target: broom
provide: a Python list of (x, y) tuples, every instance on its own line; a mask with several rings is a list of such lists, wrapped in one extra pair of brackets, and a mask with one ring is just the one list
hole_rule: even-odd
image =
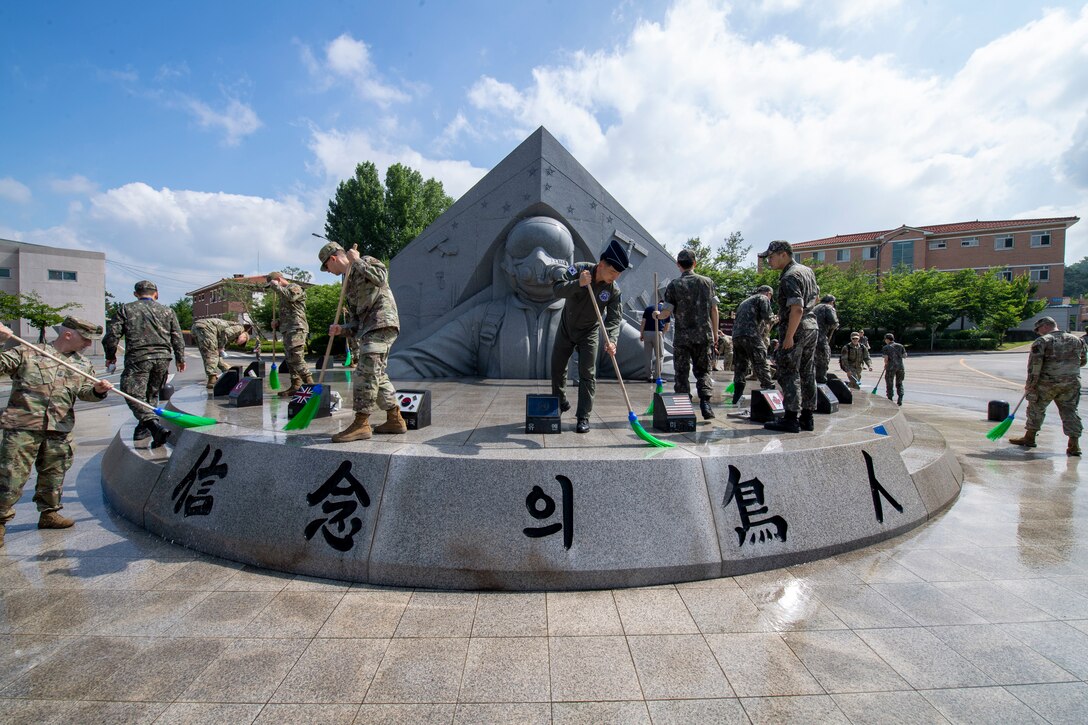
[(872, 395), (876, 395), (881, 381), (884, 377), (886, 373), (886, 365), (881, 374), (873, 388), (871, 392)]
[[(323, 390), (323, 381), (327, 368), (334, 337), (330, 334), (317, 383), (310, 390), (310, 396), (302, 408), (285, 425), (284, 430), (299, 430), (307, 428), (315, 417), (320, 406), (321, 394)], [(342, 281), (339, 299), (334, 318), (334, 325), (338, 325), (343, 305), (347, 282), (351, 272), (351, 265), (349, 265)]]
[[(151, 405), (145, 401), (140, 400), (118, 389), (112, 388), (118, 395), (127, 400), (152, 411), (158, 416), (168, 420), (181, 428), (191, 428), (217, 424), (215, 419), (178, 412), (166, 410)], [(43, 356), (51, 359), (59, 364), (83, 377), (96, 383), (101, 382), (101, 380), (19, 337), (13, 334), (9, 337)]]
[[(619, 366), (614, 353), (609, 354), (619, 383), (625, 399), (628, 411), (628, 419), (635, 434), (643, 440), (652, 445), (665, 448), (670, 447), (676, 447), (674, 443), (660, 440), (648, 433), (639, 422), (634, 412), (622, 378)], [(599, 323), (603, 341), (607, 345), (608, 337), (607, 333), (591, 284), (586, 287)]]
[(1015, 407), (1010, 415), (1009, 415), (1002, 421), (995, 426), (986, 434), (986, 438), (995, 442), (1003, 437), (1009, 430), (1013, 422), (1016, 413), (1026, 397), (1025, 392)]
[[(657, 374), (655, 396), (663, 394), (662, 362), (663, 346), (661, 326), (658, 320), (654, 318), (653, 322), (655, 330), (655, 352), (656, 356)], [(654, 272), (655, 304), (655, 310), (660, 311), (660, 303), (658, 291), (658, 277), (656, 272)], [(649, 416), (653, 414), (655, 397), (653, 397), (644, 415)]]
[(274, 308), (273, 313), (273, 327), (272, 331), (273, 345), (272, 356), (273, 358), (269, 375), (269, 383), (271, 390), (280, 390), (280, 385), (279, 374), (276, 359), (277, 332), (276, 327), (278, 309)]

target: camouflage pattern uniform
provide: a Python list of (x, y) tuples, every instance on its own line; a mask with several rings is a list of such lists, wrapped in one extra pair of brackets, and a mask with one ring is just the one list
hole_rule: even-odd
[[(184, 363), (184, 341), (178, 320), (173, 310), (150, 298), (141, 297), (139, 300), (121, 305), (110, 320), (103, 344), (106, 360), (115, 361), (120, 340), (125, 339), (124, 367), (119, 383), (120, 390), (154, 407), (158, 406), (160, 390), (166, 382), (171, 358), (179, 366)], [(127, 400), (134, 417), (141, 423), (157, 419), (153, 411)]]
[(192, 333), (201, 355), (206, 375), (210, 378), (214, 378), (221, 371), (229, 370), (231, 366), (224, 361), (220, 359), (220, 351), (233, 342), (244, 332), (244, 327), (237, 323), (217, 318), (203, 318), (193, 322)]
[(1043, 423), (1046, 409), (1051, 401), (1056, 403), (1063, 426), (1063, 433), (1070, 438), (1079, 438), (1082, 433), (1082, 425), (1077, 409), (1080, 398), (1080, 370), (1088, 361), (1085, 346), (1077, 336), (1057, 329), (1039, 337), (1033, 342), (1029, 356), (1027, 385), (1035, 388), (1025, 396), (1028, 402), (1025, 424), (1026, 431), (1038, 433)]
[(388, 353), (399, 333), (399, 317), (396, 303), (388, 283), (388, 272), (381, 260), (368, 256), (363, 256), (353, 263), (347, 275), (345, 294), (344, 321), (342, 326), (357, 342), (359, 353), (355, 359), (356, 373), (352, 380), (353, 408), (356, 414), (368, 414), (377, 409), (387, 411), (397, 407), (395, 389), (387, 374)]
[(898, 396), (898, 403), (901, 404), (904, 394), (904, 385), (905, 373), (904, 358), (908, 355), (903, 345), (893, 341), (882, 348), (882, 354), (885, 360), (885, 373), (886, 395), (889, 400), (893, 400), (893, 387)]
[(860, 389), (859, 381), (861, 377), (863, 367), (871, 367), (871, 361), (868, 349), (860, 344), (851, 342), (841, 348), (839, 359), (840, 368), (849, 375), (848, 385), (856, 389)]
[(791, 260), (781, 272), (778, 290), (778, 307), (781, 318), (779, 325), (780, 338), (784, 340), (789, 318), (790, 305), (802, 305), (804, 312), (794, 336), (794, 346), (787, 351), (781, 344), (776, 353), (777, 378), (782, 390), (785, 410), (795, 412), (816, 410), (815, 350), (818, 338), (818, 324), (813, 312), (819, 292), (814, 274), (810, 268)]
[(309, 334), (308, 322), (306, 314), (306, 295), (301, 286), (295, 283), (289, 283), (285, 288), (277, 284), (270, 285), (271, 291), (277, 295), (277, 308), (278, 330), (282, 336), (284, 348), (284, 355), (291, 379), (291, 388), (297, 388), (303, 383), (312, 384), (313, 380), (304, 358), (305, 344)]
[(750, 367), (759, 380), (761, 389), (769, 389), (774, 387), (769, 367), (767, 345), (764, 335), (772, 316), (771, 303), (764, 294), (752, 294), (737, 307), (733, 331), (734, 385), (738, 389), (744, 386)]
[[(72, 431), (75, 425), (74, 406), (76, 399), (95, 402), (106, 398), (93, 390), (94, 383), (52, 360), (19, 346), (0, 354), (0, 373), (11, 375), (12, 389), (7, 407), (0, 415), (0, 427), (3, 431), (3, 440), (0, 446), (0, 522), (8, 522), (14, 515), (13, 505), (18, 501), (33, 465), (38, 472), (34, 501), (40, 513), (61, 510), (61, 494), (64, 476), (71, 466), (73, 457)], [(49, 350), (56, 356), (91, 375), (96, 373), (88, 360), (77, 352), (66, 354)]]
[(815, 361), (815, 378), (818, 383), (826, 383), (826, 378), (830, 362), (831, 351), (830, 342), (839, 325), (836, 309), (831, 303), (819, 303), (812, 309), (818, 325), (818, 334), (817, 345), (814, 357)]
[(673, 348), (675, 378), (673, 392), (690, 395), (689, 371), (694, 370), (699, 401), (710, 401), (713, 383), (711, 374), (714, 352), (714, 330), (712, 326), (712, 310), (717, 304), (714, 281), (691, 270), (685, 270), (680, 277), (669, 282), (664, 294), (665, 308), (671, 312), (675, 321)]
[(594, 279), (590, 286), (601, 311), (609, 341), (617, 343), (622, 322), (621, 291), (615, 283), (601, 284), (595, 278), (596, 263), (580, 262), (568, 269), (564, 278), (552, 285), (556, 297), (565, 300), (553, 347), (550, 368), (553, 395), (558, 395), (562, 403), (566, 402), (565, 388), (567, 363), (576, 349), (578, 354), (579, 386), (576, 418), (587, 419), (592, 410), (596, 386), (596, 365), (599, 347), (599, 326), (596, 314), (586, 289), (580, 286), (578, 278), (585, 269), (592, 272)]

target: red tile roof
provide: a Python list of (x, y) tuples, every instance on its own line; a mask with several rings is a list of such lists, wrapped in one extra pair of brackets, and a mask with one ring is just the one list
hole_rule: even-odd
[[(972, 221), (928, 226), (910, 227), (934, 235), (994, 231), (1027, 227), (1040, 227), (1061, 225), (1069, 228), (1079, 220), (1079, 216), (1056, 218), (1006, 220), (988, 221)], [(840, 235), (802, 242), (792, 245), (793, 249), (834, 245), (853, 244), (876, 240), (909, 225), (905, 225), (898, 228), (888, 230)]]

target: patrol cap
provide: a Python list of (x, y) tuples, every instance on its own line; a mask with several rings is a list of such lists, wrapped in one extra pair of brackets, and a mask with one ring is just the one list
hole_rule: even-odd
[(696, 259), (695, 255), (690, 249), (682, 249), (677, 256), (677, 262), (682, 264), (695, 263)]
[(265, 275), (266, 281), (270, 282), (274, 280), (282, 278), (284, 276), (281, 272), (277, 271), (273, 271)]
[(832, 303), (836, 301), (836, 297), (830, 294), (826, 294), (821, 299), (821, 303)]
[(1037, 329), (1045, 324), (1049, 324), (1056, 327), (1057, 324), (1053, 317), (1045, 316), (1040, 318), (1034, 323), (1033, 327), (1033, 331)]
[(792, 247), (789, 242), (781, 240), (777, 240), (770, 243), (766, 251), (758, 254), (757, 256), (761, 258), (767, 258), (770, 254), (778, 252), (785, 252), (792, 255)]
[(761, 285), (755, 290), (756, 294), (764, 294), (769, 292), (773, 292), (773, 288), (767, 285)]
[(852, 340), (856, 340), (854, 339), (860, 340), (860, 333), (854, 332), (855, 333), (851, 333), (850, 338)]
[(328, 258), (339, 252), (345, 252), (342, 246), (335, 242), (327, 242), (319, 251), (318, 256), (321, 263), (321, 271), (327, 271), (326, 264)]
[(54, 329), (59, 335), (63, 330), (69, 330), (77, 333), (86, 339), (91, 340), (97, 340), (102, 338), (104, 331), (102, 325), (96, 325), (86, 320), (72, 316), (66, 316), (60, 325), (55, 326)]
[(153, 282), (149, 280), (141, 280), (136, 283), (134, 287), (134, 292), (137, 294), (144, 292), (157, 292), (157, 285)]
[(600, 257), (601, 260), (606, 262), (616, 270), (620, 272), (624, 271), (630, 266), (630, 262), (628, 254), (619, 241), (613, 238)]

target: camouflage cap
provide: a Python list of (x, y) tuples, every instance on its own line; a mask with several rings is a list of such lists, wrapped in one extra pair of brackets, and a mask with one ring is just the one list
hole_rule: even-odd
[(96, 325), (86, 320), (72, 316), (66, 316), (59, 326), (54, 328), (58, 334), (66, 329), (77, 333), (83, 337), (90, 340), (97, 340), (102, 338), (104, 331), (102, 325)]
[(821, 297), (821, 303), (832, 303), (836, 302), (836, 298), (834, 295), (828, 294)]
[(134, 291), (137, 295), (142, 292), (157, 292), (157, 285), (153, 282), (149, 280), (140, 280), (134, 286)]
[(1040, 318), (1034, 323), (1033, 327), (1033, 331), (1045, 324), (1049, 324), (1056, 327), (1058, 325), (1053, 317), (1045, 316)]
[(789, 242), (781, 240), (777, 240), (770, 243), (766, 251), (765, 251), (756, 255), (761, 258), (765, 258), (774, 253), (779, 252), (785, 252), (792, 255), (792, 247)]
[(344, 248), (336, 242), (327, 242), (319, 251), (318, 256), (321, 263), (321, 271), (327, 271), (326, 264), (328, 258), (339, 252), (344, 252)]
[(853, 332), (850, 336), (851, 340), (858, 339), (859, 341), (861, 336), (860, 333), (854, 332)]
[(761, 285), (756, 289), (756, 293), (759, 294), (773, 293), (773, 288), (768, 285)]
[(265, 275), (266, 281), (270, 282), (277, 279), (283, 278), (284, 276), (281, 272), (277, 271), (273, 271)]

